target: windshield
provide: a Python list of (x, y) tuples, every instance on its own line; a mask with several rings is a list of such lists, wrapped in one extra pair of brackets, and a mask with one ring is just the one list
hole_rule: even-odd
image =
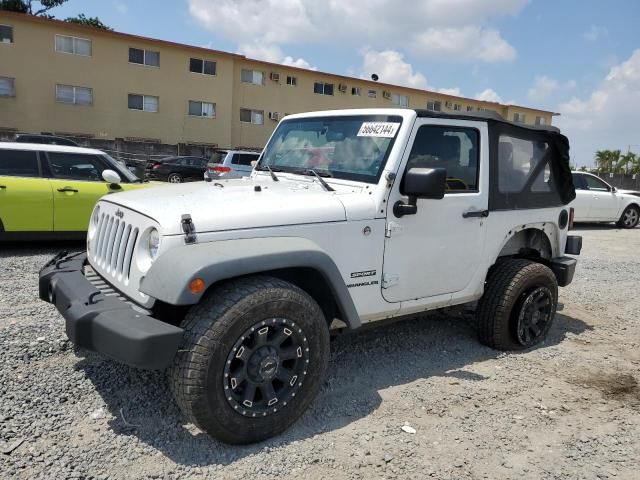
[(103, 155), (106, 161), (110, 164), (110, 168), (116, 171), (120, 175), (126, 179), (126, 183), (141, 182), (141, 180), (128, 169), (121, 164), (108, 154), (104, 153)]
[(357, 116), (322, 117), (283, 121), (278, 127), (261, 158), (257, 170), (265, 170), (268, 166), (274, 171), (313, 174), (311, 170), (322, 176), (376, 183), (379, 179), (402, 122), (402, 117), (382, 115), (359, 115)]

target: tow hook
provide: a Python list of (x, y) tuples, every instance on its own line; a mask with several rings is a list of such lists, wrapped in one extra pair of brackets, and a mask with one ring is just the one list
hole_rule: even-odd
[(182, 230), (185, 235), (185, 244), (192, 244), (196, 242), (196, 232), (195, 227), (189, 214), (183, 214), (181, 217), (181, 224)]

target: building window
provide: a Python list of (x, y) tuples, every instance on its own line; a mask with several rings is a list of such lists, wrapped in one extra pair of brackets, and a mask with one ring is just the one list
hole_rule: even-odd
[(472, 112), (474, 109), (474, 107), (472, 106), (467, 106), (466, 109), (467, 112)]
[(427, 110), (440, 112), (442, 107), (441, 102), (439, 101), (429, 100), (427, 103)]
[(461, 104), (453, 104), (453, 110), (456, 111), (461, 111), (462, 109), (462, 108)]
[(333, 95), (334, 93), (334, 84), (327, 83), (321, 82), (314, 82), (314, 92), (315, 94), (326, 95)]
[(215, 104), (207, 102), (195, 101), (190, 100), (188, 110), (189, 108), (189, 115), (192, 116), (215, 118)]
[(9, 25), (4, 25), (0, 24), (0, 43), (13, 43), (13, 27)]
[(351, 92), (351, 94), (355, 96), (359, 96), (361, 95), (361, 91), (360, 87), (352, 87)]
[(244, 123), (250, 123), (258, 125), (262, 125), (264, 122), (264, 111), (260, 111), (247, 109), (240, 109), (240, 121)]
[(58, 84), (56, 86), (56, 100), (61, 103), (80, 105), (91, 105), (93, 102), (92, 88)]
[(517, 123), (525, 123), (525, 114), (516, 112), (513, 116), (513, 121)]
[(241, 83), (248, 83), (256, 85), (264, 85), (264, 72), (254, 70), (242, 69), (241, 74)]
[(537, 116), (535, 121), (535, 125), (545, 125), (545, 118), (540, 116)]
[(368, 97), (372, 98), (376, 98), (377, 96), (377, 91), (375, 90), (369, 90), (368, 93)]
[(129, 48), (129, 62), (142, 65), (158, 67), (160, 66), (160, 51), (155, 51), (132, 48)]
[(157, 112), (159, 104), (159, 97), (155, 96), (142, 95), (138, 94), (128, 94), (128, 107), (129, 109), (145, 111), (146, 112)]
[(55, 50), (58, 52), (73, 54), (77, 55), (88, 56), (92, 56), (92, 44), (91, 40), (76, 37), (60, 35), (55, 35)]
[(15, 97), (15, 79), (8, 77), (0, 77), (0, 97)]
[(198, 73), (208, 75), (216, 75), (216, 62), (195, 58), (190, 58), (189, 71), (194, 73)]
[(297, 77), (293, 76), (287, 76), (286, 83), (288, 85), (293, 86), (297, 86)]
[(397, 106), (404, 107), (408, 107), (409, 103), (409, 97), (404, 95), (392, 94), (392, 104)]

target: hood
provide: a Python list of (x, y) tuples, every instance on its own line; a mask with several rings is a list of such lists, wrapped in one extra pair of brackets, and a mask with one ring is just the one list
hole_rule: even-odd
[(347, 217), (341, 197), (364, 196), (357, 193), (362, 187), (333, 186), (338, 190), (334, 192), (326, 191), (312, 179), (295, 181), (284, 179), (278, 182), (263, 178), (251, 178), (233, 179), (211, 182), (200, 182), (175, 185), (167, 185), (108, 195), (103, 200), (134, 210), (155, 220), (161, 225), (163, 235), (181, 234), (181, 215), (190, 214), (197, 233), (228, 230), (326, 222), (345, 221)]

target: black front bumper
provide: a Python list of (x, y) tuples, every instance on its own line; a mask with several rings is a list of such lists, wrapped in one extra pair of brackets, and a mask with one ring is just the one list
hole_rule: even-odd
[(64, 251), (41, 268), (39, 279), (39, 294), (41, 299), (54, 304), (65, 319), (67, 336), (75, 345), (100, 353), (131, 366), (148, 369), (162, 369), (171, 365), (183, 334), (183, 329), (168, 324), (134, 309), (132, 305), (112, 296), (106, 296), (89, 282), (83, 274), (83, 267), (87, 261), (86, 253), (68, 255)]

